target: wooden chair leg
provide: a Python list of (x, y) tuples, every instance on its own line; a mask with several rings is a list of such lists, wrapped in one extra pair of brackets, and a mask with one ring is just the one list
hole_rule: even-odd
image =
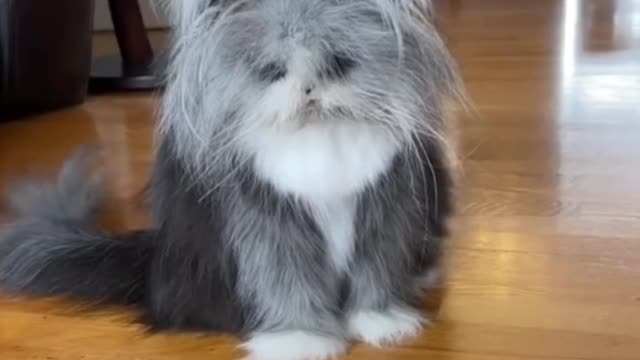
[(109, 6), (113, 21), (115, 32), (123, 61), (126, 66), (141, 67), (149, 66), (153, 59), (153, 52), (149, 41), (147, 37), (145, 27), (139, 5), (138, 1), (124, 0), (109, 0)]
[(161, 57), (155, 57), (150, 43), (147, 37), (146, 30), (138, 2), (134, 0), (109, 0), (109, 7), (120, 52), (120, 56), (111, 56), (94, 59), (89, 86), (91, 92), (102, 92), (136, 90), (152, 90), (161, 87), (162, 71), (164, 64)]

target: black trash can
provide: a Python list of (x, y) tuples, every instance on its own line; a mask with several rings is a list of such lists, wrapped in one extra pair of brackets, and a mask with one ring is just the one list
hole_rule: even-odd
[(38, 112), (52, 110), (82, 103), (86, 97), (91, 66), (94, 0), (0, 0), (0, 120)]

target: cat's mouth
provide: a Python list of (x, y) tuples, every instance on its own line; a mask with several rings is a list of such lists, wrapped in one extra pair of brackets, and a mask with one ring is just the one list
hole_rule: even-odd
[(301, 113), (301, 117), (305, 123), (314, 122), (341, 121), (353, 119), (354, 115), (352, 111), (348, 108), (344, 106), (338, 106), (324, 107), (317, 104), (309, 104), (303, 109)]

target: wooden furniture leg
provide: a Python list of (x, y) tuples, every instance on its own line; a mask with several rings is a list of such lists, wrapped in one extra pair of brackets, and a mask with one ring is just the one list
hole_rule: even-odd
[(146, 34), (145, 26), (138, 2), (134, 0), (109, 0), (109, 7), (120, 52), (120, 56), (112, 56), (97, 58), (93, 63), (89, 86), (90, 92), (105, 92), (129, 90), (153, 90), (162, 86), (162, 70), (164, 66), (163, 56), (155, 57), (151, 46)]

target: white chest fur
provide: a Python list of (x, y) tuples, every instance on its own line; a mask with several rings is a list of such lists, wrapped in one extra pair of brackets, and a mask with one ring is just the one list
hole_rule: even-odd
[(328, 203), (323, 206), (319, 205), (315, 206), (313, 210), (315, 218), (327, 242), (328, 253), (332, 263), (335, 268), (340, 271), (345, 270), (348, 266), (352, 256), (354, 248), (354, 225), (356, 205), (353, 196)]
[(313, 124), (294, 131), (268, 129), (258, 132), (246, 142), (255, 157), (255, 168), (258, 176), (270, 183), (279, 191), (285, 194), (291, 194), (309, 204), (326, 239), (329, 252), (335, 266), (342, 268), (347, 266), (353, 250), (354, 221), (357, 195), (388, 169), (400, 146), (383, 131), (369, 126), (347, 123), (337, 125), (333, 124)]

